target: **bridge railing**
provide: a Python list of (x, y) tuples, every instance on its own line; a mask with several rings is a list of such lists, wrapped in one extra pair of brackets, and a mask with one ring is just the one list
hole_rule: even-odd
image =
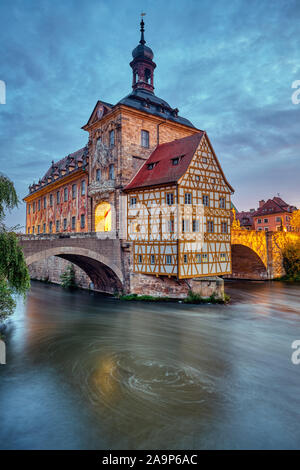
[(99, 238), (98, 233), (96, 232), (72, 232), (68, 233), (57, 233), (51, 234), (47, 233), (43, 234), (18, 234), (18, 238), (21, 240), (28, 240), (32, 241), (41, 240), (52, 240), (76, 238)]

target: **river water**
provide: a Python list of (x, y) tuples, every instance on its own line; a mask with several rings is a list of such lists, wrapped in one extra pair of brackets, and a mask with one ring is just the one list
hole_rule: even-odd
[(0, 365), (0, 449), (248, 449), (277, 448), (294, 449), (300, 447), (300, 365), (293, 365), (291, 343), (300, 337), (300, 286), (279, 283), (245, 282), (226, 282), (226, 289), (233, 301), (228, 305), (188, 305), (177, 303), (159, 304), (121, 301), (82, 291), (69, 293), (56, 286), (32, 281), (32, 288), (25, 302), (19, 299), (16, 313), (6, 327), (7, 365)]

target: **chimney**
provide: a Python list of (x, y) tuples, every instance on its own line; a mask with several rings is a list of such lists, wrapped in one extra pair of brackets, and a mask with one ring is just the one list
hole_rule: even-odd
[(259, 208), (261, 208), (265, 203), (265, 201), (264, 200), (260, 200), (259, 203)]

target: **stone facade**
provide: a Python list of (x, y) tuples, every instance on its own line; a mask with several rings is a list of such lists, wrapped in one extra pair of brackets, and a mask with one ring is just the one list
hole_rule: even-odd
[(139, 295), (164, 296), (166, 297), (183, 299), (188, 295), (189, 291), (193, 291), (195, 294), (199, 294), (202, 298), (207, 298), (214, 294), (219, 299), (224, 300), (224, 283), (223, 279), (215, 276), (205, 278), (183, 279), (176, 279), (163, 276), (158, 277), (140, 274), (131, 273), (130, 279), (131, 287), (131, 292)]

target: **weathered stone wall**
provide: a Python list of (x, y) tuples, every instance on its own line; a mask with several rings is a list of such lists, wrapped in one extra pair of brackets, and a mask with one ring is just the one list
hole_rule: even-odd
[(178, 280), (172, 277), (170, 278), (163, 276), (158, 277), (141, 274), (131, 273), (130, 278), (130, 285), (131, 287), (130, 292), (140, 295), (163, 296), (174, 298), (185, 298), (188, 294), (190, 290), (204, 297), (209, 297), (214, 294), (217, 298), (224, 299), (224, 280), (218, 277), (209, 277), (183, 280)]
[[(60, 284), (60, 277), (61, 275), (71, 263), (61, 258), (54, 256), (50, 257), (33, 263), (28, 267), (31, 279), (46, 281)], [(91, 280), (84, 271), (74, 264), (75, 271), (76, 281), (79, 287), (88, 289), (92, 281)]]

